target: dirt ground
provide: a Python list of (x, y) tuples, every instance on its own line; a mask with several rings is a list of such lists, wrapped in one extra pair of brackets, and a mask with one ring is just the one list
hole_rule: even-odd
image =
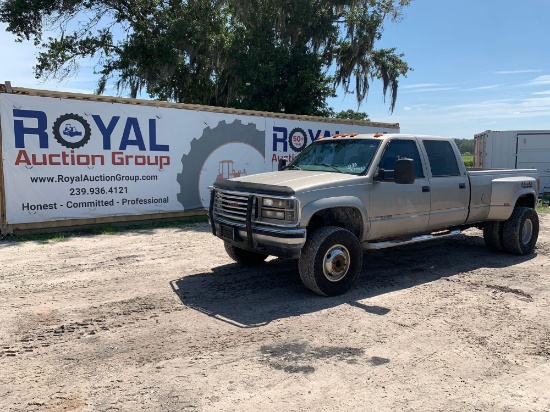
[(437, 241), (365, 253), (363, 273), (356, 286), (347, 295), (324, 299), (302, 287), (295, 262), (271, 258), (261, 268), (247, 269), (231, 262), (220, 240), (212, 236), (206, 223), (183, 227), (127, 231), (117, 234), (76, 236), (64, 241), (0, 241), (0, 411), (304, 411), (550, 411), (550, 215), (544, 215), (536, 254), (524, 257), (493, 253), (486, 249), (479, 230), (471, 229), (466, 234)]

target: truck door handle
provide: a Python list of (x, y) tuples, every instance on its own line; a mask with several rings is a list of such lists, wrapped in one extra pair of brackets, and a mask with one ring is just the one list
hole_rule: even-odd
[(466, 188), (466, 184), (464, 183), (459, 183), (459, 187), (460, 189), (464, 189)]
[(422, 186), (422, 192), (430, 192), (430, 187), (428, 186)]

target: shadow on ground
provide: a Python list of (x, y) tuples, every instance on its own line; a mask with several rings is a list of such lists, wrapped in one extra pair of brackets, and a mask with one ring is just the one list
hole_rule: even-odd
[(360, 302), (375, 296), (412, 287), (480, 268), (500, 268), (504, 270), (529, 259), (533, 259), (536, 255), (522, 256), (494, 253), (486, 248), (482, 238), (475, 236), (461, 235), (451, 238), (365, 253), (362, 273), (355, 286), (345, 295), (334, 297), (321, 297), (311, 292), (302, 285), (298, 272), (297, 261), (273, 259), (258, 267), (250, 268), (234, 263), (212, 268), (212, 272), (189, 274), (171, 282), (171, 287), (184, 305), (220, 320), (244, 328), (263, 326), (274, 320), (311, 313), (343, 304), (349, 304), (362, 309), (369, 314), (382, 316), (390, 312), (389, 308), (370, 305)]

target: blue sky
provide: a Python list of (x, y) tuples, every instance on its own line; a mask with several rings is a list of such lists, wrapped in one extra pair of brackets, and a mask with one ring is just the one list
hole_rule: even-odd
[[(368, 99), (359, 109), (368, 113), (372, 121), (399, 122), (403, 133), (433, 134), (461, 138), (473, 138), (474, 134), (486, 130), (537, 129), (550, 129), (550, 0), (415, 0), (405, 12), (404, 19), (398, 23), (388, 23), (378, 47), (396, 47), (398, 52), (405, 53), (405, 59), (414, 70), (400, 84), (396, 108), (391, 116), (388, 111), (388, 105), (383, 103), (380, 84), (376, 81), (372, 84)], [(11, 80), (13, 86), (82, 92), (93, 92), (96, 78), (90, 69), (84, 68), (78, 77), (58, 83), (36, 81), (32, 72), (35, 50), (31, 43), (15, 43), (11, 34), (5, 32), (5, 25), (0, 25), (0, 52), (3, 58), (0, 64), (0, 80)], [(337, 110), (358, 109), (354, 96), (340, 93), (338, 97), (330, 100), (329, 104)]]

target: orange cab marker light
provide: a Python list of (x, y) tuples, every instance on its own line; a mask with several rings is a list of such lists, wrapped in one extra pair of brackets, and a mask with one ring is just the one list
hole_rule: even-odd
[(384, 135), (380, 133), (376, 133), (375, 135), (374, 133), (374, 137), (380, 137)]
[(347, 134), (341, 134), (340, 137), (346, 137), (349, 135)]
[(354, 137), (358, 135), (358, 133), (354, 133), (350, 134), (350, 137)]
[(340, 136), (340, 134), (335, 134), (331, 137), (336, 138)]

